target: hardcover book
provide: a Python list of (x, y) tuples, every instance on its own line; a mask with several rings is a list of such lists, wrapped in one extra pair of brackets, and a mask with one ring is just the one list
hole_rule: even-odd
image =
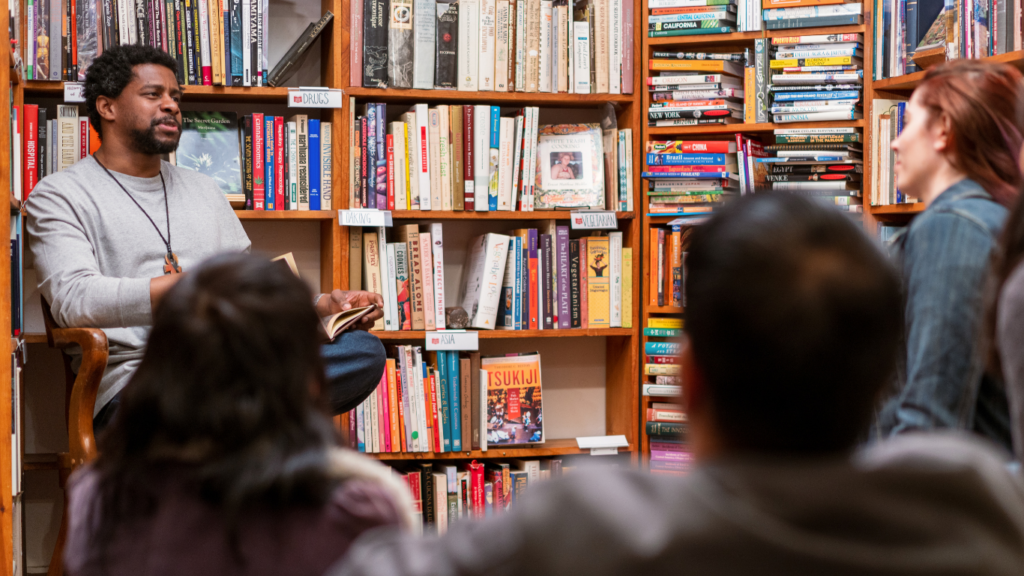
[(494, 329), (502, 287), (502, 283), (510, 238), (504, 235), (489, 233), (475, 238), (471, 244), (464, 273), (463, 285), (459, 301), (470, 317), (469, 326), (481, 329)]
[(587, 241), (586, 260), (587, 274), (588, 328), (610, 328), (610, 254), (608, 237), (588, 237)]
[(539, 210), (563, 208), (586, 208), (605, 209), (604, 162), (601, 127), (596, 124), (566, 124), (541, 126), (538, 137), (536, 184), (534, 194), (534, 208)]
[(363, 87), (386, 88), (388, 83), (388, 24), (387, 15), (389, 3), (385, 0), (364, 0), (363, 57)]
[(412, 88), (413, 82), (414, 49), (413, 26), (413, 7), (412, 0), (392, 0), (390, 7), (388, 57), (388, 70), (389, 86), (396, 88)]
[(213, 178), (225, 194), (235, 194), (242, 193), (242, 185), (239, 156), (238, 122), (235, 112), (187, 112), (182, 112), (182, 133), (176, 155), (177, 166), (199, 172)]
[(487, 373), (487, 447), (496, 446), (536, 443), (544, 443), (544, 430), (540, 358), (539, 352), (521, 355), (486, 358), (481, 358), (481, 369)]
[(436, 46), (434, 88), (455, 89), (457, 82), (457, 55), (459, 40), (458, 36), (459, 6), (458, 2), (437, 2)]

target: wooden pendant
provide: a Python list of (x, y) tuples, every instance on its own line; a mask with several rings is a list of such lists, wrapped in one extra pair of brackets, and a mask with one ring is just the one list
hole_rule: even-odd
[(177, 258), (173, 252), (170, 252), (165, 255), (165, 265), (163, 269), (165, 275), (181, 274), (182, 271)]

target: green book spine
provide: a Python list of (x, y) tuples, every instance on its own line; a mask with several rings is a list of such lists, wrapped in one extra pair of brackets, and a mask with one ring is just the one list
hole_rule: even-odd
[(649, 37), (666, 37), (690, 35), (719, 34), (731, 33), (735, 30), (730, 26), (719, 26), (721, 27), (707, 28), (702, 28), (683, 30), (649, 31)]
[(644, 336), (657, 337), (680, 337), (683, 331), (676, 329), (648, 328), (644, 328)]
[(684, 436), (686, 427), (684, 423), (656, 422), (646, 422), (646, 432), (648, 436)]

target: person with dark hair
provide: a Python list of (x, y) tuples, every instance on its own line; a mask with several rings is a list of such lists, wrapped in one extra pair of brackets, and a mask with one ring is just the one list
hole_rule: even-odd
[(902, 273), (905, 300), (905, 332), (894, 385), (889, 388), (875, 427), (875, 435), (883, 437), (911, 431), (945, 428), (972, 430), (1009, 449), (1011, 444), (1006, 394), (1001, 383), (986, 375), (984, 318), (986, 283), (1002, 226), (1024, 180), (1018, 160), (1024, 138), (1021, 74), (1012, 66), (976, 60), (957, 60), (929, 69), (907, 105), (901, 134), (891, 145), (897, 156), (894, 168), (902, 192), (923, 202), (927, 209), (892, 239), (894, 256)]
[(137, 371), (122, 393), (121, 406), (109, 427), (98, 437), (99, 458), (72, 476), (69, 493), (69, 529), (65, 563), (69, 576), (201, 575), (320, 575), (343, 554), (362, 531), (381, 526), (413, 528), (412, 501), (406, 488), (384, 466), (337, 445), (328, 407), (322, 363), (317, 344), (326, 337), (310, 299), (310, 289), (285, 267), (252, 255), (226, 254), (202, 263), (168, 290), (156, 309), (150, 340)]
[(845, 214), (802, 197), (760, 193), (739, 198), (694, 231), (686, 264), (687, 315), (681, 357), (682, 402), (687, 414), (687, 438), (696, 466), (684, 477), (657, 476), (643, 471), (611, 469), (577, 473), (531, 487), (506, 514), (476, 522), (455, 523), (442, 538), (414, 538), (388, 530), (369, 531), (327, 575), (333, 576), (469, 576), (501, 574), (616, 576), (745, 574), (879, 576), (1011, 575), (1024, 566), (1024, 488), (1006, 468), (999, 454), (980, 439), (953, 435), (908, 435), (855, 450), (871, 421), (877, 395), (893, 373), (901, 326), (899, 279), (884, 255)]
[[(102, 145), (93, 155), (41, 180), (27, 199), (27, 231), (41, 292), (60, 326), (102, 328), (107, 334), (110, 354), (95, 406), (95, 423), (98, 428), (109, 422), (118, 405), (118, 395), (140, 363), (155, 308), (166, 291), (195, 265), (216, 253), (250, 251), (250, 240), (214, 180), (197, 172), (178, 168), (161, 160), (161, 155), (175, 151), (181, 134), (180, 87), (175, 75), (176, 61), (167, 53), (145, 45), (124, 45), (107, 50), (90, 65), (85, 82), (86, 105), (90, 121), (100, 135)], [(376, 337), (365, 331), (382, 313), (378, 310), (360, 326), (364, 330), (348, 331), (323, 348), (333, 410), (338, 414), (356, 407), (378, 384), (386, 364), (384, 348)], [(315, 296), (317, 311), (323, 316), (371, 303), (382, 304), (381, 296), (366, 292), (337, 290)]]

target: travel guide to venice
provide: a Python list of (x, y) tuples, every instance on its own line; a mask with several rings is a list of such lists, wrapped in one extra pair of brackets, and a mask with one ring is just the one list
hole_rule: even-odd
[(544, 439), (540, 354), (535, 352), (496, 357), (481, 358), (481, 367), (487, 374), (487, 446), (543, 443)]

